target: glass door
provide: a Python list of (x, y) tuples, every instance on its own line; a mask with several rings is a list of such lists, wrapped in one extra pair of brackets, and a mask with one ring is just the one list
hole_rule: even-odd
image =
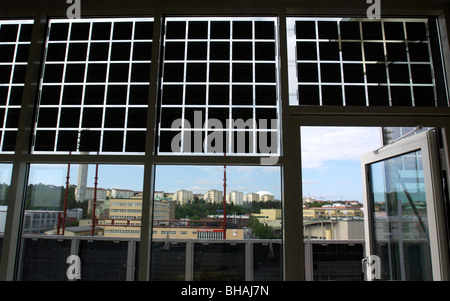
[(431, 130), (397, 141), (391, 144), (365, 154), (361, 158), (364, 181), (365, 198), (364, 203), (366, 212), (365, 225), (366, 255), (362, 262), (365, 275), (367, 280), (400, 280), (404, 281), (431, 280), (443, 280), (442, 263), (447, 262), (442, 248), (444, 244), (444, 232), (442, 215), (442, 193), (435, 131)]

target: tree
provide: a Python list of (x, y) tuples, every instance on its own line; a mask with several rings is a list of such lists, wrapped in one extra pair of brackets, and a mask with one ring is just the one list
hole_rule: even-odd
[(252, 234), (258, 238), (261, 239), (271, 239), (276, 238), (272, 227), (269, 226), (260, 222), (257, 217), (251, 216), (248, 223), (248, 227), (252, 230)]

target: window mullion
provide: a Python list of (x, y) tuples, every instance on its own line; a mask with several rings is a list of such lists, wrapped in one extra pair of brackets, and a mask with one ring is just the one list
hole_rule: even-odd
[[(285, 12), (280, 10), (278, 17), (279, 43), (280, 83), (281, 115), (280, 130), (281, 140), (281, 154), (283, 159), (282, 172), (282, 192), (283, 224), (283, 279), (288, 281), (295, 280), (304, 280), (304, 266), (303, 233), (303, 226), (302, 213), (302, 204), (301, 200), (302, 192), (301, 166), (300, 151), (300, 138), (299, 127), (294, 118), (289, 116), (289, 80), (287, 72), (288, 68), (288, 55), (287, 24)], [(289, 142), (289, 147), (283, 147), (288, 140)]]
[(38, 86), (37, 82), (39, 78), (40, 64), (35, 63), (40, 61), (42, 55), (46, 25), (46, 16), (37, 13), (35, 17), (32, 32), (30, 48), (28, 59), (28, 67), (26, 73), (24, 89), (22, 97), (22, 107), (19, 120), (18, 129), (18, 136), (21, 136), (16, 141), (13, 169), (9, 191), (8, 202), (8, 210), (6, 218), (0, 266), (0, 280), (5, 281), (10, 281), (15, 280), (19, 246), (21, 238), (22, 215), (25, 196), (25, 189), (27, 178), (28, 165), (23, 159), (22, 155), (27, 154), (30, 149), (30, 144), (32, 140), (32, 129), (28, 126), (32, 123), (34, 115), (34, 104), (36, 92)]
[(150, 85), (148, 98), (147, 121), (147, 130), (145, 147), (146, 157), (144, 168), (143, 199), (142, 202), (141, 228), (140, 252), (139, 263), (139, 271), (138, 280), (146, 281), (150, 279), (151, 243), (152, 237), (153, 203), (155, 172), (155, 166), (153, 160), (153, 155), (155, 152), (156, 131), (155, 125), (156, 121), (155, 117), (159, 92), (159, 69), (160, 53), (162, 38), (162, 25), (163, 17), (160, 13), (156, 13), (154, 17), (152, 50), (150, 76)]

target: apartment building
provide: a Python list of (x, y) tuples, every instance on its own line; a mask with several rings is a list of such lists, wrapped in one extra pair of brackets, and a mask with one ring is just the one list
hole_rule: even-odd
[(259, 195), (256, 193), (249, 193), (245, 194), (243, 198), (244, 202), (249, 203), (254, 202), (258, 202), (259, 200)]
[[(129, 197), (131, 198), (117, 199), (112, 199), (110, 202), (109, 218), (98, 219), (98, 225), (104, 228), (104, 236), (109, 237), (127, 237), (136, 238), (140, 237), (140, 232), (142, 212), (142, 197)], [(164, 200), (154, 201), (154, 220), (173, 220), (175, 217), (175, 207), (173, 201)]]
[(273, 201), (275, 200), (274, 195), (266, 193), (259, 195), (259, 201), (262, 202)]
[(111, 198), (121, 199), (122, 198), (129, 198), (137, 194), (135, 191), (126, 189), (111, 189)]
[(205, 193), (204, 194), (204, 199), (206, 202), (213, 203), (222, 203), (223, 201), (223, 191), (216, 190), (212, 189), (214, 190), (210, 190)]
[(235, 205), (243, 205), (244, 200), (244, 196), (242, 192), (236, 191), (232, 191), (226, 194), (226, 202), (228, 203), (232, 203)]
[(175, 192), (172, 197), (173, 201), (174, 201), (181, 205), (185, 205), (194, 200), (193, 193), (192, 191), (184, 189), (182, 189)]

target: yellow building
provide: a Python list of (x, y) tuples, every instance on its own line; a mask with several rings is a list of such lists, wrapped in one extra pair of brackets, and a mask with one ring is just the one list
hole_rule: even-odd
[(346, 218), (361, 217), (363, 216), (363, 212), (360, 207), (351, 207), (339, 206), (337, 207), (319, 207), (303, 208), (303, 215), (304, 219), (311, 219), (332, 218)]
[[(142, 197), (138, 196), (122, 199), (111, 199), (110, 203), (109, 218), (101, 219), (98, 220), (98, 225), (104, 228), (104, 237), (131, 237), (140, 238), (140, 231), (142, 211)], [(170, 220), (175, 218), (175, 207), (173, 201), (163, 200), (154, 200), (154, 220)]]
[[(205, 228), (183, 227), (153, 227), (153, 238), (160, 239), (195, 239), (216, 240), (223, 239), (223, 230), (219, 228)], [(226, 240), (240, 240), (244, 239), (244, 229), (226, 229)]]
[(281, 213), (282, 215), (281, 209), (261, 209), (259, 214), (251, 214), (255, 217), (258, 218), (261, 222), (265, 221), (276, 220), (280, 220), (282, 216)]
[(275, 230), (280, 230), (281, 228), (282, 217), (282, 213), (281, 209), (261, 209), (259, 214), (252, 214), (252, 216), (256, 217), (261, 223), (271, 227)]

